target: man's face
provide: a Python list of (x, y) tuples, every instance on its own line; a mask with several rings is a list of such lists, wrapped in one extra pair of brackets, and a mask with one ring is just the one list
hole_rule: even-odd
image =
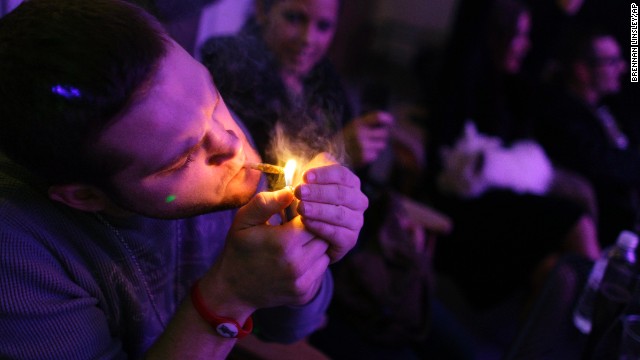
[(100, 150), (113, 152), (124, 156), (131, 161), (128, 166), (113, 177), (111, 182), (114, 189), (110, 194), (117, 206), (148, 216), (173, 218), (189, 216), (222, 208), (235, 207), (245, 203), (256, 190), (260, 175), (257, 171), (248, 170), (242, 166), (248, 161), (259, 161), (258, 155), (249, 144), (243, 132), (234, 121), (215, 87), (207, 70), (174, 42), (169, 48), (167, 56), (161, 61), (160, 67), (149, 89), (136, 104), (101, 135), (96, 145)]
[(276, 2), (267, 12), (260, 17), (264, 30), (264, 38), (268, 46), (274, 53), (283, 70), (297, 76), (304, 76), (315, 66), (326, 53), (335, 33), (339, 5), (338, 0), (281, 0)]
[(593, 43), (593, 48), (594, 56), (591, 62), (591, 79), (590, 86), (602, 96), (619, 92), (621, 87), (621, 75), (625, 72), (626, 68), (625, 62), (622, 58), (620, 49), (614, 37), (609, 36), (603, 36), (595, 39)]

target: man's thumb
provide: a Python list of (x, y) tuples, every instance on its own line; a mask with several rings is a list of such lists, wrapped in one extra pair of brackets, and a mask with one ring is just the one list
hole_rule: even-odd
[(244, 206), (238, 210), (234, 227), (239, 230), (255, 226), (265, 224), (273, 215), (278, 213), (291, 204), (294, 199), (293, 193), (287, 189), (282, 189), (274, 192), (260, 192), (255, 196)]

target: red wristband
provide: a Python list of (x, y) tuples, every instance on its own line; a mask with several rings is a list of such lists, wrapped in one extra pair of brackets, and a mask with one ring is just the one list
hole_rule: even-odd
[(218, 316), (209, 311), (204, 302), (199, 286), (199, 280), (193, 284), (191, 291), (191, 296), (192, 304), (203, 319), (213, 326), (213, 327), (220, 336), (227, 338), (243, 338), (252, 332), (253, 328), (253, 320), (251, 316), (246, 320), (244, 327), (240, 326), (238, 322), (233, 319), (224, 317)]

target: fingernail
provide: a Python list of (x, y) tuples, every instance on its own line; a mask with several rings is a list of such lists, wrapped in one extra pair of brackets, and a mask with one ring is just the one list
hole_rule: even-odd
[(314, 182), (316, 178), (316, 176), (314, 172), (307, 172), (305, 176), (307, 181), (310, 182)]
[(300, 186), (300, 193), (302, 198), (304, 199), (304, 197), (310, 194), (310, 191), (308, 187), (303, 185), (304, 186)]
[(312, 206), (308, 204), (304, 203), (300, 203), (300, 207), (301, 207), (300, 211), (305, 215), (308, 216), (312, 211)]

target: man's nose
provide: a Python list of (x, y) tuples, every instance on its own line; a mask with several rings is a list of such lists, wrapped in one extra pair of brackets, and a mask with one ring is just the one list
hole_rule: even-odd
[(205, 144), (208, 155), (208, 165), (219, 165), (233, 158), (241, 149), (242, 144), (240, 140), (233, 130), (222, 130), (216, 131), (214, 130), (210, 132)]

